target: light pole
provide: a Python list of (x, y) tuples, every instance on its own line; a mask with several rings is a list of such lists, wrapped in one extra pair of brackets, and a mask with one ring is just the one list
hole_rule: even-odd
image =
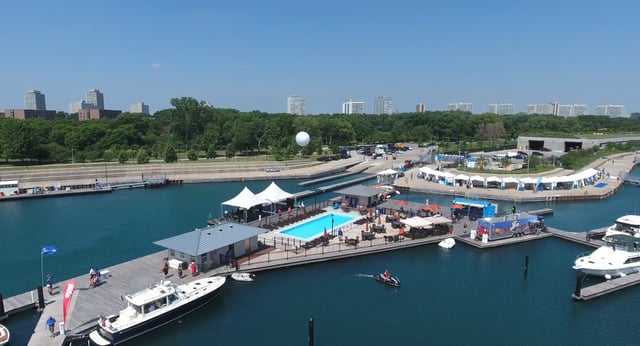
[(331, 214), (331, 233), (333, 237), (334, 235), (334, 221), (333, 214)]

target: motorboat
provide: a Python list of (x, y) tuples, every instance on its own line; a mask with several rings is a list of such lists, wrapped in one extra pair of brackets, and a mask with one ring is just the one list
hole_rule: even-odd
[(395, 287), (399, 287), (400, 285), (400, 281), (397, 276), (392, 276), (387, 272), (383, 273), (380, 273), (378, 276), (374, 277), (375, 280), (381, 283)]
[(231, 278), (237, 281), (242, 281), (249, 282), (254, 281), (255, 274), (241, 272), (237, 272), (232, 274), (231, 273)]
[(171, 322), (182, 317), (203, 306), (215, 298), (227, 279), (222, 276), (216, 276), (193, 281), (185, 284), (177, 285), (167, 280), (162, 281), (135, 293), (126, 295), (122, 297), (127, 303), (127, 307), (116, 314), (110, 315), (105, 317), (101, 316), (98, 322), (96, 330), (92, 331), (89, 335), (90, 340), (97, 345), (115, 345), (123, 343), (143, 334), (162, 327)]
[(603, 239), (604, 243), (603, 245), (591, 253), (586, 255), (580, 255), (576, 260), (573, 269), (579, 270), (588, 275), (602, 276), (608, 279), (612, 277), (624, 276), (628, 274), (635, 273), (640, 271), (640, 239), (625, 232), (612, 231), (608, 231)]
[(0, 346), (9, 344), (10, 338), (10, 334), (9, 329), (5, 326), (1, 324), (0, 325)]
[(626, 215), (617, 219), (614, 224), (607, 229), (608, 231), (612, 231), (625, 232), (631, 235), (636, 237), (640, 237), (640, 215)]
[(452, 248), (456, 243), (454, 238), (446, 238), (438, 243), (438, 246), (448, 249)]

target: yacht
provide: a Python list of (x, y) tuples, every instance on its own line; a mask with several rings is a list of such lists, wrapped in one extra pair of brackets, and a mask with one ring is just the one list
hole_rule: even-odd
[(90, 333), (89, 337), (94, 344), (101, 345), (116, 345), (130, 340), (145, 333), (161, 327), (191, 312), (213, 300), (225, 282), (226, 278), (217, 276), (197, 280), (181, 285), (177, 285), (165, 280), (151, 286), (133, 294), (122, 296), (128, 306), (117, 314), (99, 318), (97, 329)]
[(628, 274), (635, 273), (640, 271), (640, 239), (625, 232), (613, 231), (609, 230), (603, 239), (604, 243), (603, 245), (588, 255), (581, 255), (576, 260), (573, 269), (579, 270), (586, 274), (597, 276), (602, 276), (608, 279), (612, 277), (624, 276)]
[(613, 225), (608, 228), (608, 231), (612, 231), (625, 232), (630, 234), (636, 237), (640, 237), (640, 215), (626, 215), (617, 219)]

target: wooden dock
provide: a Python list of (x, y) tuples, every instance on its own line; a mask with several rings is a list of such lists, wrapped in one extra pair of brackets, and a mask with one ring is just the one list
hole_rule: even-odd
[(580, 301), (587, 301), (611, 293), (636, 285), (640, 283), (640, 273), (636, 273), (613, 279), (597, 284), (592, 285), (581, 289), (578, 295), (574, 292), (572, 295), (573, 299)]

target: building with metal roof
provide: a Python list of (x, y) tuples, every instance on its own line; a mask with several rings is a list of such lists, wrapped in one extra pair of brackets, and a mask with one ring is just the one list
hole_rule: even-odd
[(244, 224), (229, 222), (223, 222), (199, 229), (154, 242), (154, 244), (164, 247), (168, 250), (168, 255), (169, 259), (173, 259), (187, 263), (194, 261), (199, 269), (209, 269), (218, 266), (228, 264), (236, 258), (247, 254), (257, 250), (259, 246), (257, 236), (265, 232), (265, 229)]

